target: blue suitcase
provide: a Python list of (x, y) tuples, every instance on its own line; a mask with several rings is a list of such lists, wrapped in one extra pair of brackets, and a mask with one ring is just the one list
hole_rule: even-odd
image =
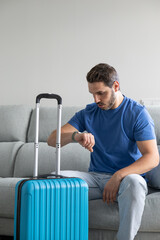
[[(60, 144), (61, 112), (61, 108), (62, 101), (60, 96), (53, 94), (39, 94), (36, 99), (36, 126), (35, 149), (35, 162), (33, 178), (29, 179), (25, 179), (17, 183), (15, 191), (15, 205), (14, 240), (88, 240), (88, 186), (84, 180), (77, 178), (67, 178), (60, 175)], [(38, 176), (38, 142), (39, 120), (39, 104), (41, 98), (52, 98), (57, 99), (58, 103), (57, 137), (56, 156), (56, 174), (47, 176)]]

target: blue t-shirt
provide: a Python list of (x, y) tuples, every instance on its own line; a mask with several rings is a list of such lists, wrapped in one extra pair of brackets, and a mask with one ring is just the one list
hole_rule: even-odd
[(90, 104), (86, 106), (86, 108), (76, 113), (71, 119), (68, 123), (75, 127), (80, 132), (86, 131), (93, 134), (95, 138), (95, 145), (91, 154), (91, 159), (89, 169), (89, 171), (110, 173), (114, 173), (118, 170), (130, 165), (142, 156), (137, 146), (136, 141), (141, 141), (155, 139), (154, 123), (146, 109), (146, 108), (135, 101), (124, 96), (122, 103), (115, 109), (103, 110), (98, 107), (96, 103)]

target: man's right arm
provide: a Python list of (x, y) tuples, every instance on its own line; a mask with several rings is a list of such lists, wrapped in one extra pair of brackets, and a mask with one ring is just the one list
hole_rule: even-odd
[[(87, 149), (91, 152), (93, 152), (93, 147), (95, 144), (94, 136), (90, 133), (79, 133), (78, 130), (68, 123), (61, 128), (61, 145), (62, 147), (69, 143), (74, 142), (72, 138), (74, 132), (78, 132), (74, 135), (74, 140), (81, 145)], [(58, 131), (54, 130), (49, 137), (47, 141), (48, 145), (54, 147), (56, 147), (56, 136), (57, 132)]]

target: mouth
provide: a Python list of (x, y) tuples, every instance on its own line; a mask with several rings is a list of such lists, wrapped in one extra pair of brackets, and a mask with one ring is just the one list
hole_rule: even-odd
[(103, 108), (105, 104), (101, 103), (97, 103), (98, 107)]

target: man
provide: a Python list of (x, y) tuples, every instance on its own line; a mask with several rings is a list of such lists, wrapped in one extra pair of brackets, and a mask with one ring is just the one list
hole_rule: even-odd
[[(68, 175), (81, 177), (89, 184), (89, 198), (94, 199), (101, 198), (109, 204), (117, 200), (119, 207), (120, 224), (117, 236), (117, 240), (133, 240), (140, 226), (145, 203), (145, 199), (147, 192), (147, 186), (145, 178), (145, 173), (158, 165), (159, 159), (153, 122), (145, 107), (121, 94), (119, 81), (117, 73), (115, 69), (107, 64), (98, 64), (89, 71), (87, 77), (89, 92), (93, 95), (95, 103), (87, 105), (86, 108), (75, 114), (69, 122), (62, 127), (61, 142), (62, 146), (72, 142), (77, 142), (91, 152), (91, 159), (88, 173), (76, 172), (69, 172)], [(50, 136), (48, 140), (48, 145), (56, 147), (56, 130)]]

